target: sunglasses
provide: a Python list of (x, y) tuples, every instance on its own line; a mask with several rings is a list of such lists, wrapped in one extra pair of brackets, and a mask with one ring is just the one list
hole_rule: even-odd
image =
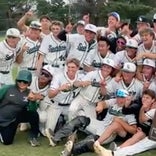
[(126, 43), (122, 41), (118, 40), (117, 39), (117, 44), (119, 44), (125, 46)]
[(45, 76), (47, 78), (51, 78), (51, 75), (43, 71), (42, 71), (40, 75), (43, 76)]
[(22, 83), (27, 84), (30, 82), (22, 80), (17, 80), (18, 83)]

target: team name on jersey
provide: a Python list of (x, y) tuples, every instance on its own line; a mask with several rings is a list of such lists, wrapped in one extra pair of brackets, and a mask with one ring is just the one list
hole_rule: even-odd
[(52, 53), (56, 52), (60, 52), (61, 51), (66, 50), (66, 46), (61, 46), (61, 45), (53, 47), (52, 45), (49, 45), (48, 51)]
[(79, 44), (77, 48), (80, 52), (81, 51), (85, 52), (87, 48), (87, 46), (85, 44), (84, 47), (82, 43), (79, 43)]
[(14, 54), (9, 55), (8, 53), (5, 58), (6, 61), (10, 60), (14, 58)]
[(109, 114), (117, 116), (123, 116), (121, 108), (120, 110), (117, 110), (112, 107), (111, 107), (108, 109), (109, 113)]
[(28, 54), (36, 53), (39, 49), (40, 46), (38, 45), (39, 46), (35, 46), (31, 48), (30, 47), (27, 51), (27, 55)]

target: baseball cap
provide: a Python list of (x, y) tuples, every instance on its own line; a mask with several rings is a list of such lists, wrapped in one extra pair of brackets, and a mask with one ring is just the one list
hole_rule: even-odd
[(127, 72), (136, 72), (136, 65), (135, 64), (130, 62), (126, 62), (125, 64), (124, 62), (123, 68), (120, 70)]
[(129, 94), (127, 90), (121, 89), (117, 89), (116, 93), (116, 97), (118, 97), (125, 98), (125, 97), (129, 96)]
[(112, 67), (114, 68), (115, 66), (114, 60), (113, 60), (109, 58), (104, 58), (102, 62), (102, 63)]
[(41, 30), (41, 23), (38, 21), (33, 21), (31, 22), (29, 27), (35, 29)]
[(144, 16), (142, 15), (138, 17), (136, 21), (136, 23), (149, 23), (149, 20)]
[(153, 16), (153, 22), (156, 22), (156, 12)]
[(85, 27), (85, 31), (86, 30), (90, 31), (96, 34), (97, 32), (97, 27), (95, 25), (91, 24), (87, 24)]
[(112, 16), (116, 18), (118, 22), (119, 20), (120, 22), (120, 15), (116, 12), (112, 12), (108, 14), (108, 16)]
[(43, 70), (47, 71), (51, 76), (53, 76), (55, 72), (54, 68), (50, 65), (44, 65), (42, 69)]
[(146, 59), (143, 61), (143, 65), (151, 66), (151, 67), (155, 68), (156, 67), (155, 62), (154, 60), (150, 59)]
[(6, 33), (6, 36), (10, 36), (19, 38), (20, 36), (20, 31), (18, 29), (14, 28), (9, 28)]
[(134, 48), (137, 49), (138, 47), (138, 42), (134, 39), (128, 39), (126, 43), (126, 47)]
[(80, 19), (77, 23), (77, 25), (81, 25), (85, 26), (85, 21), (81, 20)]

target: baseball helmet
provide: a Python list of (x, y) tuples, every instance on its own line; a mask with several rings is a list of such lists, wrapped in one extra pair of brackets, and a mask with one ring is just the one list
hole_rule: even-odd
[(22, 82), (22, 80), (27, 82), (31, 83), (32, 79), (32, 75), (30, 71), (26, 70), (23, 70), (19, 71), (19, 72), (17, 76), (16, 80), (19, 81), (21, 80)]

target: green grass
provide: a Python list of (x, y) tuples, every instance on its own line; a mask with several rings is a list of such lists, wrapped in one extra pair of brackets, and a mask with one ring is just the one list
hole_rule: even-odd
[[(55, 147), (50, 147), (48, 144), (48, 140), (44, 137), (40, 137), (39, 140), (41, 142), (41, 146), (37, 147), (31, 147), (28, 141), (28, 133), (26, 132), (17, 132), (15, 139), (13, 144), (8, 146), (1, 144), (0, 147), (0, 156), (59, 156), (59, 155), (63, 148), (63, 144), (65, 143), (65, 139), (62, 143)], [(155, 156), (156, 152), (156, 150), (152, 150), (138, 155), (139, 156)], [(85, 153), (87, 154), (82, 154), (82, 156), (96, 156), (96, 154), (94, 153)]]
[(0, 36), (0, 40), (1, 42), (4, 38), (4, 36)]

